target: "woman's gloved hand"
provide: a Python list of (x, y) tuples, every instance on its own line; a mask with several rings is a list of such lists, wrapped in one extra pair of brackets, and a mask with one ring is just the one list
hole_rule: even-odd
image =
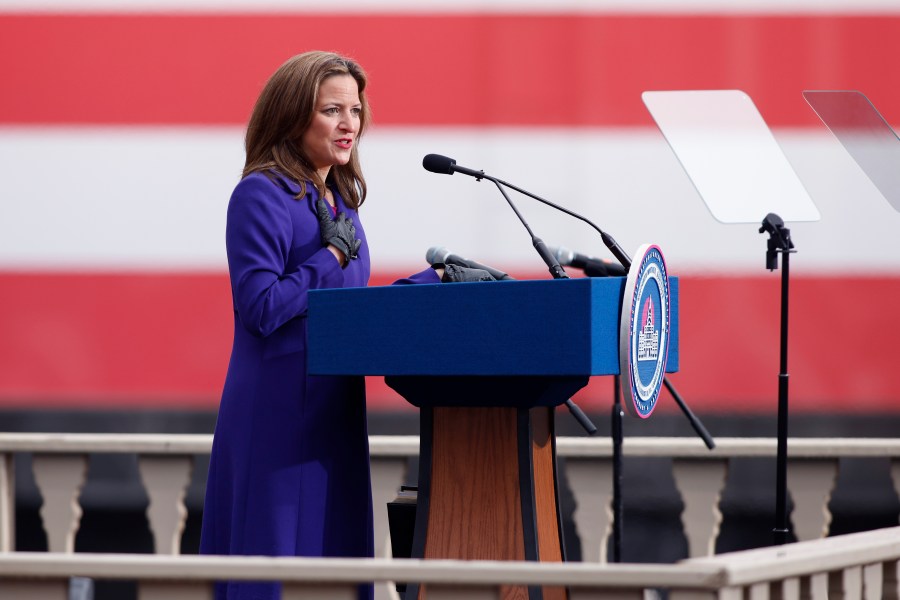
[(495, 281), (495, 279), (491, 274), (484, 270), (480, 269), (463, 267), (447, 263), (444, 267), (444, 273), (442, 278), (442, 282), (467, 282), (490, 281)]
[(358, 258), (358, 252), (362, 242), (356, 238), (356, 232), (352, 218), (348, 218), (344, 212), (339, 213), (336, 218), (332, 218), (331, 209), (324, 200), (320, 199), (317, 203), (317, 214), (322, 242), (326, 247), (332, 245), (344, 254), (348, 262)]

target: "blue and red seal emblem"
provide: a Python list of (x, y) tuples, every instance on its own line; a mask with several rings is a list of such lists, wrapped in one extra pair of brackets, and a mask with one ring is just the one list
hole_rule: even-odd
[(663, 384), (667, 359), (670, 323), (669, 284), (664, 258), (658, 246), (645, 244), (637, 250), (626, 280), (620, 327), (620, 371), (625, 404), (630, 414), (643, 418), (648, 418), (654, 409)]

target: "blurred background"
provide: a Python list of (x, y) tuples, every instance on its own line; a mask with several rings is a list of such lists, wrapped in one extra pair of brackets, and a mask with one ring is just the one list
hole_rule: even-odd
[[(766, 239), (755, 225), (722, 225), (713, 219), (640, 100), (644, 90), (741, 89), (751, 96), (822, 215), (819, 222), (789, 224), (798, 253), (791, 260), (790, 355), (791, 435), (894, 436), (900, 426), (900, 217), (801, 98), (803, 89), (855, 89), (864, 92), (890, 123), (900, 120), (900, 87), (895, 70), (900, 48), (900, 3), (888, 0), (472, 0), (438, 3), (410, 0), (288, 1), (139, 0), (0, 0), (0, 431), (211, 432), (230, 351), (232, 316), (224, 246), (225, 208), (243, 167), (243, 128), (265, 79), (288, 57), (310, 49), (332, 50), (358, 59), (369, 75), (374, 124), (359, 147), (370, 192), (361, 214), (373, 255), (373, 286), (425, 268), (426, 249), (439, 245), (522, 278), (549, 278), (523, 229), (494, 187), (467, 177), (432, 175), (420, 167), (425, 153), (445, 154), (584, 214), (614, 236), (630, 255), (644, 242), (661, 246), (671, 274), (680, 276), (681, 370), (670, 378), (713, 435), (775, 435), (781, 273), (765, 270)], [(582, 223), (521, 196), (513, 198), (543, 241), (599, 257), (610, 257), (597, 234)], [(416, 433), (417, 414), (378, 379), (369, 384), (370, 433)], [(626, 435), (693, 435), (665, 391), (651, 420), (626, 422)], [(598, 377), (575, 398), (607, 433), (612, 381)], [(583, 435), (567, 414), (559, 414), (559, 432)]]

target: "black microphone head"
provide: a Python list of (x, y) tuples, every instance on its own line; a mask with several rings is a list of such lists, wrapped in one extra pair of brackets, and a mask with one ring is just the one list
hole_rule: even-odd
[(456, 164), (455, 160), (445, 156), (437, 154), (428, 154), (423, 159), (423, 167), (428, 171), (441, 174), (453, 174), (453, 170), (452, 167)]
[(431, 265), (442, 263), (446, 262), (446, 258), (452, 253), (447, 248), (442, 246), (440, 247), (432, 247), (427, 250), (426, 255), (426, 261)]

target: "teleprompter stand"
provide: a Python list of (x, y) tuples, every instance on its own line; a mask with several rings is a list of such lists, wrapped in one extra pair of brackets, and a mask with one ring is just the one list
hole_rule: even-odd
[(776, 463), (776, 501), (774, 539), (776, 544), (786, 544), (790, 531), (787, 509), (787, 451), (789, 406), (788, 399), (788, 388), (789, 376), (787, 368), (788, 356), (789, 256), (795, 251), (789, 230), (785, 227), (782, 219), (774, 213), (769, 213), (762, 222), (759, 233), (768, 233), (766, 260), (766, 268), (771, 271), (778, 269), (778, 254), (782, 254), (781, 300), (780, 319), (780, 368), (778, 378), (777, 454)]
[(713, 216), (722, 223), (759, 223), (759, 215), (766, 213), (758, 232), (769, 234), (765, 266), (770, 270), (778, 269), (778, 254), (782, 254), (780, 361), (778, 400), (775, 526), (773, 532), (776, 545), (786, 542), (790, 532), (786, 506), (786, 487), (788, 408), (787, 338), (789, 283), (789, 256), (795, 249), (784, 219), (794, 221), (814, 221), (819, 219), (819, 213), (749, 96), (740, 90), (714, 90), (710, 91), (664, 91), (644, 92), (643, 101)]

